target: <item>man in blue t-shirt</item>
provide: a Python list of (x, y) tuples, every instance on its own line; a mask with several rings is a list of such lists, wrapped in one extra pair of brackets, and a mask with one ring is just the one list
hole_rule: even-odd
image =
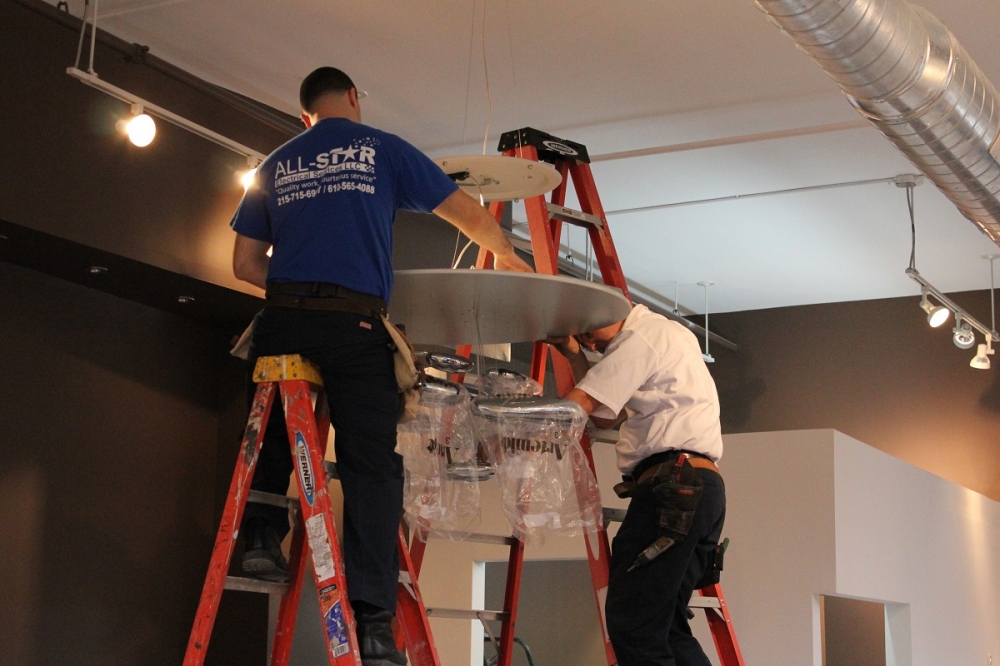
[[(392, 226), (397, 208), (437, 214), (495, 255), (498, 270), (532, 271), (518, 256), (487, 209), (462, 191), (432, 161), (399, 137), (362, 124), (357, 90), (350, 78), (337, 68), (323, 67), (306, 76), (300, 88), (301, 118), (308, 129), (276, 150), (263, 162), (231, 221), (236, 235), (233, 260), (235, 277), (267, 290), (267, 303), (256, 319), (249, 357), (300, 353), (319, 367), (326, 389), (335, 436), (336, 459), (344, 496), (343, 541), (349, 597), (356, 615), (362, 661), (367, 666), (406, 664), (405, 656), (395, 649), (391, 628), (398, 574), (397, 531), (402, 514), (403, 472), (401, 457), (395, 453), (398, 398), (389, 335), (381, 322), (392, 287)], [(289, 527), (284, 509), (248, 503), (243, 528), (245, 542), (244, 571), (267, 580), (287, 580), (287, 566), (279, 546)], [(252, 489), (285, 495), (293, 466), (281, 408), (272, 410)]]

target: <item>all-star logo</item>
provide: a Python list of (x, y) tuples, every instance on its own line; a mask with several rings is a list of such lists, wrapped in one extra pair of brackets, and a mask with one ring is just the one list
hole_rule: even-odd
[(312, 466), (305, 440), (301, 432), (296, 432), (295, 443), (296, 459), (302, 493), (305, 500), (312, 507), (314, 498), (314, 478)]
[(567, 145), (553, 140), (546, 140), (542, 142), (544, 146), (553, 151), (568, 156), (575, 156), (579, 154), (578, 151)]

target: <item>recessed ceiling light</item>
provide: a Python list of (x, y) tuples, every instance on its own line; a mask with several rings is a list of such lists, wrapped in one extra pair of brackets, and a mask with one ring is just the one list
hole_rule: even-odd
[(196, 300), (194, 297), (182, 295), (176, 298), (176, 301), (181, 304), (185, 304), (193, 302)]
[(95, 266), (88, 267), (88, 273), (96, 275), (103, 274), (108, 272), (108, 268), (101, 266)]

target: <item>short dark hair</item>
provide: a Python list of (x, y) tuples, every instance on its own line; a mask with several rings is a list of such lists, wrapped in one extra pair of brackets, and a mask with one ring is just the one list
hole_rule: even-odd
[(328, 93), (341, 93), (357, 87), (348, 75), (339, 69), (331, 67), (320, 67), (309, 74), (302, 82), (299, 95), (301, 107), (304, 111), (312, 113), (314, 105), (319, 98)]

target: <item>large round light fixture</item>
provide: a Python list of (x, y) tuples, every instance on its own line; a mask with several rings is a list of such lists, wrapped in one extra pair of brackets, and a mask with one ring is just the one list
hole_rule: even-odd
[(144, 147), (149, 145), (155, 137), (156, 131), (155, 123), (151, 117), (144, 113), (140, 113), (129, 120), (125, 127), (125, 130), (131, 142), (138, 147)]
[(956, 346), (961, 349), (970, 349), (975, 343), (975, 335), (968, 323), (961, 322), (953, 329), (953, 341)]

